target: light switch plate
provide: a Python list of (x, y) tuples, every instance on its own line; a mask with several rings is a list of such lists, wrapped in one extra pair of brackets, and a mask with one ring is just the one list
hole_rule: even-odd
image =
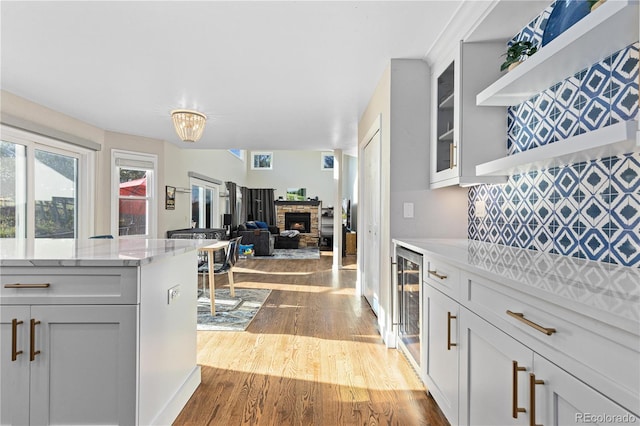
[(405, 202), (403, 205), (403, 217), (406, 218), (413, 218), (414, 216), (414, 204), (410, 202)]

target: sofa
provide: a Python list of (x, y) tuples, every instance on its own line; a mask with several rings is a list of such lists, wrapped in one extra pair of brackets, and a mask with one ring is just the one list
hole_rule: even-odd
[(263, 222), (254, 221), (238, 225), (237, 230), (233, 232), (233, 236), (242, 236), (242, 245), (253, 245), (254, 255), (257, 256), (271, 256), (275, 247), (275, 241), (276, 237), (279, 233), (279, 229), (275, 226), (270, 226)]

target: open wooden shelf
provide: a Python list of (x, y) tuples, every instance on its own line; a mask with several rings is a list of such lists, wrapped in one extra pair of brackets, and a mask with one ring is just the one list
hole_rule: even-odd
[(615, 52), (639, 40), (639, 28), (638, 24), (639, 6), (637, 0), (609, 0), (561, 34), (513, 70), (496, 81), (476, 96), (477, 106), (505, 106), (516, 105), (549, 88), (554, 84), (563, 80), (569, 76), (598, 62)]

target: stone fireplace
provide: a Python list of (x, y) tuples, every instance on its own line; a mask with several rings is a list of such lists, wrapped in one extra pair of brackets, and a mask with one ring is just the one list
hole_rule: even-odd
[(310, 247), (318, 247), (320, 232), (319, 222), (321, 201), (276, 201), (276, 226), (282, 230), (294, 229), (300, 231), (300, 239), (299, 248)]

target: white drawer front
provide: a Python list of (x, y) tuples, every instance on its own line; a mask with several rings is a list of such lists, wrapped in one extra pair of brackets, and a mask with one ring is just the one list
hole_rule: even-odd
[(457, 268), (447, 263), (427, 257), (424, 257), (424, 268), (423, 279), (428, 283), (438, 290), (455, 299), (459, 298), (460, 274), (460, 270)]
[(564, 309), (559, 306), (513, 292), (489, 280), (462, 272), (462, 296), (460, 300), (466, 307), (545, 357), (620, 403), (636, 414), (640, 411), (640, 367), (637, 337), (589, 318)]
[(3, 267), (0, 279), (0, 304), (138, 304), (137, 268), (81, 267)]

